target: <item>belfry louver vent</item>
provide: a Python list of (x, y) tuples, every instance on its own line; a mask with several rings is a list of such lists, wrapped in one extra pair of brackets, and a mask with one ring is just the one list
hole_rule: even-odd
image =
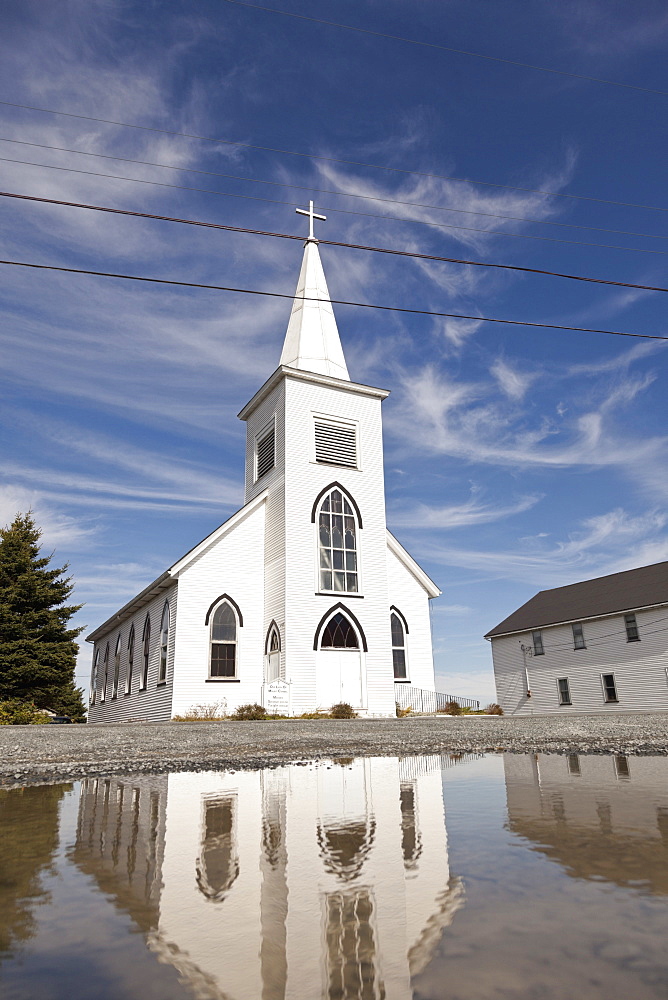
[(264, 434), (258, 438), (256, 445), (256, 479), (260, 478), (275, 466), (275, 430), (273, 426)]
[(315, 447), (316, 461), (320, 463), (332, 464), (355, 468), (357, 467), (357, 449), (356, 430), (354, 426), (333, 423), (315, 420)]

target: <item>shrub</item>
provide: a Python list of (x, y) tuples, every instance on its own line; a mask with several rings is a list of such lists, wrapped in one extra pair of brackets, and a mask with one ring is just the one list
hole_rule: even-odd
[(395, 702), (396, 710), (396, 718), (403, 718), (411, 714), (412, 708), (409, 706), (405, 708), (401, 708), (398, 702)]
[(334, 719), (349, 719), (356, 718), (357, 714), (349, 703), (339, 703), (332, 706), (330, 713), (330, 717)]
[(447, 701), (443, 707), (438, 709), (438, 714), (446, 714), (456, 716), (462, 713), (461, 707), (458, 702), (454, 701)]
[(231, 718), (237, 721), (251, 721), (264, 720), (268, 717), (264, 707), (257, 703), (238, 706)]
[(0, 703), (0, 725), (34, 725), (49, 724), (50, 719), (48, 715), (35, 708), (34, 704), (22, 701), (19, 699), (10, 699)]
[(500, 716), (504, 714), (501, 706), (497, 703), (491, 703), (486, 706), (485, 711), (486, 714), (496, 715)]
[(173, 716), (173, 721), (216, 721), (225, 718), (227, 714), (227, 701), (224, 699), (218, 702), (208, 703), (203, 703), (191, 706), (185, 714)]

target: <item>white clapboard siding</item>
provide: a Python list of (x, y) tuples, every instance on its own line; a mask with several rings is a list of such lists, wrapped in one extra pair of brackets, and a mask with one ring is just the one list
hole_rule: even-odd
[[(170, 720), (172, 713), (172, 694), (174, 675), (175, 627), (177, 619), (177, 606), (178, 586), (176, 581), (172, 586), (160, 593), (121, 622), (97, 638), (94, 646), (92, 664), (98, 649), (100, 657), (95, 705), (89, 705), (88, 718), (89, 723), (135, 721), (144, 720), (154, 722)], [(165, 601), (169, 602), (170, 620), (166, 683), (158, 685), (158, 677), (160, 650), (160, 628)], [(140, 690), (139, 686), (143, 664), (143, 628), (148, 614), (151, 624), (150, 657), (146, 690)], [(128, 640), (133, 624), (135, 632), (133, 675), (130, 694), (125, 695), (128, 661)], [(121, 654), (118, 693), (117, 699), (112, 698), (114, 667), (114, 652), (119, 634), (121, 639)], [(101, 702), (104, 680), (104, 652), (109, 643), (109, 670), (106, 700)]]
[(389, 605), (396, 607), (406, 621), (409, 633), (405, 636), (407, 675), (409, 682), (406, 687), (414, 686), (421, 689), (434, 690), (434, 669), (430, 625), (429, 598), (424, 588), (394, 552), (388, 548)]
[[(668, 711), (668, 607), (660, 607), (636, 612), (640, 642), (627, 642), (623, 613), (582, 621), (586, 645), (585, 649), (574, 650), (571, 624), (541, 628), (545, 655), (534, 656), (522, 652), (521, 645), (532, 647), (531, 632), (492, 638), (492, 651), (498, 701), (508, 715), (548, 714), (615, 713), (634, 711)], [(605, 703), (600, 675), (614, 672), (618, 698), (617, 703)], [(568, 706), (560, 706), (557, 691), (557, 679), (568, 677), (572, 704)], [(528, 670), (531, 698), (526, 697), (525, 661)]]

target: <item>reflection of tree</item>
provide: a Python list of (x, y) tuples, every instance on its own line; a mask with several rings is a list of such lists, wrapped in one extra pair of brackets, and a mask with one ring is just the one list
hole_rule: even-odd
[(59, 804), (70, 785), (31, 787), (0, 792), (0, 958), (33, 936), (35, 930), (34, 907), (49, 900), (49, 893), (42, 887), (41, 877), (50, 868), (58, 843), (58, 820)]

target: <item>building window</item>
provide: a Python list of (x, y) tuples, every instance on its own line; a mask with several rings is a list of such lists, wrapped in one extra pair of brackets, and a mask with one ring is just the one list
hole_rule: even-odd
[(406, 646), (404, 628), (400, 618), (394, 611), (391, 615), (391, 627), (392, 649), (394, 680), (407, 680), (407, 675), (406, 653), (405, 644)]
[(542, 637), (542, 633), (540, 630), (532, 631), (533, 656), (544, 655), (544, 649)]
[(580, 623), (573, 623), (572, 628), (574, 647), (575, 650), (581, 649), (585, 649), (586, 645), (583, 630), (583, 625)]
[(196, 879), (199, 890), (212, 902), (219, 903), (225, 899), (237, 878), (240, 872), (236, 831), (237, 799), (235, 793), (205, 800), (200, 853), (196, 863)]
[(169, 603), (166, 600), (163, 610), (161, 622), (160, 639), (160, 650), (158, 680), (158, 684), (165, 683), (167, 674), (168, 646), (169, 641), (170, 613)]
[(114, 671), (112, 687), (112, 700), (118, 698), (118, 691), (120, 671), (121, 647), (121, 636), (119, 634), (115, 648), (114, 665)]
[(316, 418), (314, 423), (315, 437), (315, 454), (316, 462), (323, 464), (330, 464), (353, 468), (357, 468), (357, 433), (355, 424), (342, 423)]
[(135, 638), (135, 634), (134, 623), (131, 627), (128, 639), (127, 657), (127, 669), (125, 687), (125, 694), (127, 695), (131, 693), (133, 673)]
[(325, 496), (320, 505), (318, 519), (319, 557), (319, 587), (321, 591), (331, 591), (339, 593), (358, 593), (357, 526), (353, 506), (340, 489), (334, 488)]
[(559, 700), (559, 705), (572, 705), (569, 684), (568, 678), (559, 678), (557, 681)]
[(237, 619), (234, 610), (230, 604), (224, 601), (216, 608), (211, 621), (211, 633), (210, 678), (235, 678), (237, 667)]
[(142, 674), (140, 680), (140, 690), (145, 690), (147, 686), (149, 666), (150, 652), (151, 624), (148, 614), (144, 624), (142, 642)]
[(278, 628), (274, 622), (270, 627), (267, 637), (266, 646), (266, 656), (267, 660), (266, 667), (266, 682), (270, 683), (280, 677), (280, 634)]
[(636, 617), (635, 613), (631, 613), (624, 616), (625, 625), (627, 640), (629, 642), (636, 641), (640, 641), (640, 639)]
[(99, 649), (95, 651), (91, 680), (91, 688), (89, 698), (90, 705), (95, 705), (98, 681), (99, 665)]
[(103, 685), (101, 697), (101, 702), (104, 702), (106, 699), (108, 680), (109, 652), (109, 643), (107, 643), (105, 649), (103, 661), (104, 668)]
[(601, 674), (604, 698), (604, 701), (609, 703), (618, 701), (617, 693), (614, 674)]
[(271, 425), (262, 430), (255, 440), (255, 480), (257, 481), (275, 466), (275, 426), (272, 419)]
[(331, 648), (344, 649), (359, 649), (359, 642), (357, 634), (351, 622), (344, 614), (338, 612), (332, 616), (323, 630), (320, 645), (322, 649)]

